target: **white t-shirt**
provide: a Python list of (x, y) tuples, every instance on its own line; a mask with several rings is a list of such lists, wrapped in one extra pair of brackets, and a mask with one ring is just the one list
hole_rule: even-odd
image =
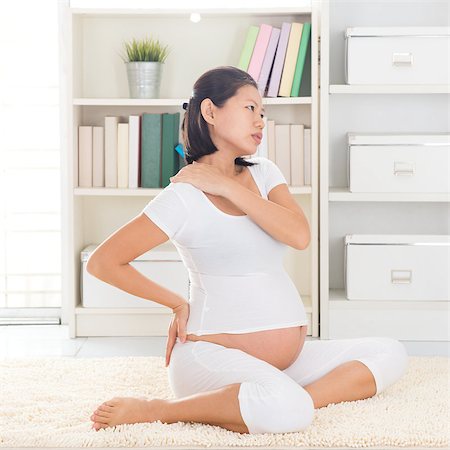
[[(188, 272), (190, 281), (189, 294), (190, 312), (186, 332), (198, 335), (221, 333), (239, 333), (298, 326), (307, 324), (307, 316), (299, 293), (283, 266), (283, 258), (287, 245), (275, 239), (246, 215), (237, 216), (228, 214), (218, 209), (201, 190), (188, 183), (171, 183), (151, 201), (146, 206), (143, 211), (154, 223), (166, 233), (177, 249)], [(287, 182), (281, 171), (272, 161), (264, 157), (254, 157), (247, 160), (258, 164), (248, 167), (260, 191), (261, 196), (266, 199), (271, 188)]]

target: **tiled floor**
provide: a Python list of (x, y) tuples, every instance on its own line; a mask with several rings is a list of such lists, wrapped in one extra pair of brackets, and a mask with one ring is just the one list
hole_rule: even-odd
[[(40, 356), (67, 357), (109, 357), (132, 356), (165, 356), (166, 337), (93, 337), (70, 339), (67, 325), (8, 325), (0, 327), (0, 359), (7, 358), (36, 357)], [(450, 356), (449, 342), (427, 342), (403, 341), (410, 356)]]

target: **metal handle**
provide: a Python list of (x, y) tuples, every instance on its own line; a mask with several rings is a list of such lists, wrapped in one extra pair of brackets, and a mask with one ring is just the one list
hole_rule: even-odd
[(412, 270), (397, 270), (393, 269), (395, 270), (391, 270), (391, 283), (394, 284), (411, 284), (412, 280)]
[(406, 53), (394, 52), (392, 56), (392, 61), (393, 65), (398, 66), (411, 66), (413, 62), (413, 57), (412, 53)]
[(397, 176), (413, 176), (415, 171), (415, 164), (412, 162), (402, 162), (394, 161), (394, 175)]

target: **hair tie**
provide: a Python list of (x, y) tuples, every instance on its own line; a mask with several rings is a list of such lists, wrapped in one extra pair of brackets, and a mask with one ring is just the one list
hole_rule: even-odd
[(184, 110), (187, 110), (187, 108), (189, 104), (190, 103), (185, 102), (182, 106)]

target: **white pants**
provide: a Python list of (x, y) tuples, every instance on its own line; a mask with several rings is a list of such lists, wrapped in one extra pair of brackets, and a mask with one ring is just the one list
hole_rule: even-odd
[(268, 363), (239, 350), (204, 341), (188, 341), (181, 343), (178, 338), (173, 349), (168, 369), (170, 386), (177, 398), (183, 397), (202, 392), (214, 390), (232, 384), (241, 383), (238, 398), (242, 417), (250, 433), (280, 433), (301, 431), (308, 427), (313, 420), (314, 410), (313, 399), (303, 387), (322, 377), (330, 371), (348, 361), (356, 360), (365, 364), (373, 374), (378, 394), (397, 381), (406, 372), (408, 356), (403, 344), (394, 339), (382, 337), (367, 337), (350, 339), (305, 341), (304, 346), (297, 360), (285, 370), (280, 370)]

